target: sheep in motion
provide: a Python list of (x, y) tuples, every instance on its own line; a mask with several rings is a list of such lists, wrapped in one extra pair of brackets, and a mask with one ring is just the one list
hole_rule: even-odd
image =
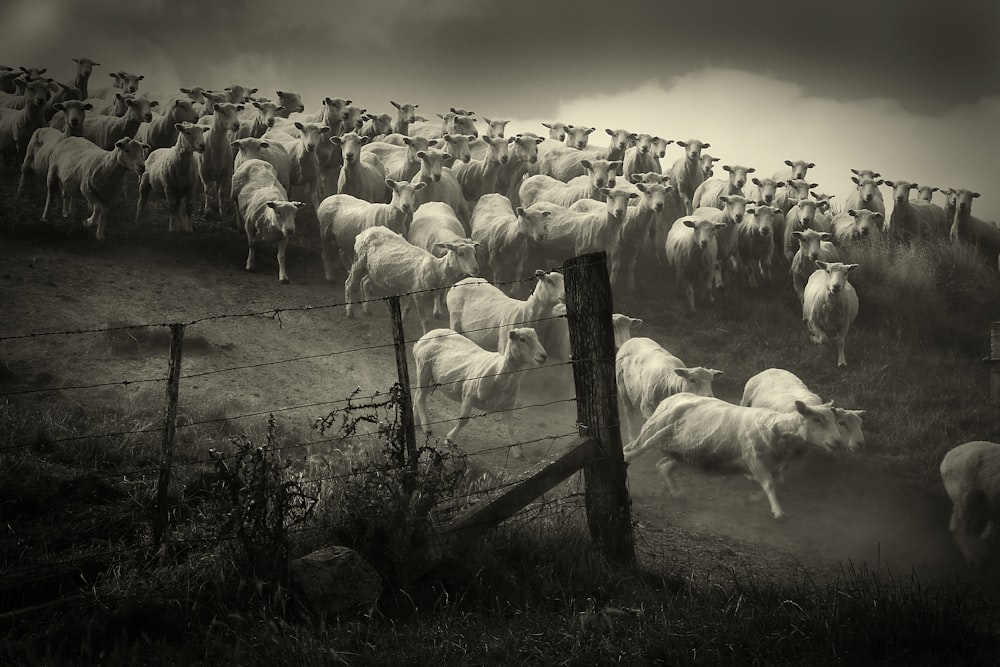
[(738, 406), (719, 399), (685, 392), (664, 399), (643, 426), (637, 438), (624, 447), (624, 458), (627, 463), (654, 447), (664, 455), (655, 465), (671, 496), (678, 497), (682, 495), (671, 475), (678, 464), (686, 463), (705, 471), (748, 475), (760, 485), (769, 502), (773, 516), (780, 521), (786, 514), (776, 498), (773, 474), (784, 465), (786, 460), (811, 447), (837, 448), (840, 437), (832, 410), (828, 407), (812, 407), (795, 400), (793, 412), (783, 413), (765, 408)]
[(523, 460), (524, 454), (514, 432), (514, 411), (517, 406), (519, 389), (526, 370), (541, 366), (546, 361), (546, 354), (533, 328), (510, 328), (506, 334), (507, 344), (503, 352), (491, 352), (484, 350), (469, 339), (453, 330), (441, 328), (428, 331), (412, 346), (417, 372), (417, 386), (414, 391), (414, 406), (417, 419), (427, 434), (431, 434), (427, 405), (427, 395), (438, 389), (447, 397), (461, 404), (460, 413), (456, 424), (446, 435), (446, 441), (453, 444), (475, 410), (499, 413), (507, 432), (512, 456)]
[(246, 270), (251, 271), (255, 268), (256, 246), (259, 241), (270, 242), (278, 241), (277, 258), (279, 270), (279, 281), (284, 284), (289, 282), (285, 267), (285, 256), (288, 240), (295, 233), (295, 217), (298, 209), (304, 206), (304, 202), (288, 201), (287, 193), (279, 181), (276, 171), (273, 166), (262, 160), (252, 159), (242, 164), (232, 177), (231, 194), (238, 224), (245, 229), (249, 247)]
[(984, 441), (971, 441), (957, 446), (946, 453), (939, 468), (944, 486), (953, 504), (949, 527), (956, 542), (966, 561), (978, 569), (985, 569), (1000, 551), (1000, 444)]
[(847, 333), (858, 312), (858, 298), (855, 290), (848, 280), (848, 274), (857, 269), (859, 265), (816, 260), (817, 269), (810, 277), (803, 292), (803, 321), (807, 324), (810, 334), (810, 340), (817, 344), (836, 343), (838, 355), (838, 367), (842, 368), (847, 366), (844, 350)]

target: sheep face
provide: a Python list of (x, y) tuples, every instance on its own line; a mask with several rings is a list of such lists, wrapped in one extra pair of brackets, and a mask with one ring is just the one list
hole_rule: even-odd
[(507, 140), (501, 137), (488, 137), (484, 139), (490, 146), (487, 158), (489, 162), (496, 162), (500, 164), (506, 164), (509, 160), (509, 145), (514, 139)]
[(513, 141), (509, 148), (511, 157), (522, 163), (536, 164), (538, 160), (538, 145), (544, 139), (525, 135), (518, 135)]
[(367, 144), (367, 137), (362, 137), (353, 131), (340, 137), (332, 137), (331, 141), (336, 144), (340, 145), (343, 158), (345, 164), (353, 164), (360, 159), (363, 144)]
[(463, 135), (444, 134), (441, 138), (443, 142), (442, 149), (456, 160), (468, 164), (471, 160), (471, 152), (469, 144), (469, 136)]
[(884, 218), (881, 213), (864, 209), (860, 210), (852, 210), (848, 212), (855, 220), (853, 236), (856, 240), (867, 239), (880, 239), (882, 222)]
[(342, 126), (346, 131), (360, 130), (364, 124), (364, 116), (368, 110), (354, 106), (346, 106), (340, 114)]
[(295, 232), (295, 219), (298, 209), (305, 205), (303, 202), (275, 201), (268, 201), (266, 205), (273, 213), (272, 225), (276, 231), (280, 231), (285, 238), (289, 238), (293, 236)]
[(567, 135), (567, 124), (560, 122), (556, 122), (552, 123), (543, 123), (541, 124), (549, 130), (549, 138), (561, 142), (565, 142)]
[(422, 182), (439, 182), (441, 179), (443, 161), (450, 157), (447, 153), (434, 149), (422, 150), (415, 155), (421, 162), (419, 177)]
[(87, 111), (93, 109), (93, 105), (77, 100), (68, 101), (56, 103), (53, 108), (64, 112), (67, 126), (71, 129), (73, 133), (78, 133), (82, 128)]
[(703, 250), (707, 248), (716, 235), (717, 231), (726, 227), (725, 223), (715, 223), (711, 221), (690, 216), (682, 219), (684, 225), (692, 229), (693, 243), (699, 248)]
[(581, 160), (580, 164), (586, 169), (590, 186), (597, 189), (607, 187), (612, 189), (615, 185), (615, 172), (620, 162), (613, 162), (606, 160)]
[(755, 168), (749, 168), (737, 165), (723, 165), (723, 170), (729, 173), (729, 182), (730, 186), (742, 190), (747, 181), (747, 176), (755, 171)]
[(647, 155), (653, 149), (653, 136), (644, 133), (636, 134), (636, 138), (634, 142), (634, 147), (636, 148), (636, 152), (641, 155)]
[(93, 67), (101, 65), (100, 64), (88, 58), (82, 58), (78, 59), (74, 58), (73, 60), (77, 65), (77, 75), (84, 78), (89, 77), (92, 73)]
[(842, 291), (848, 282), (848, 274), (858, 268), (859, 264), (846, 264), (838, 262), (829, 262), (817, 261), (815, 265), (826, 273), (826, 288), (829, 293), (836, 294)]
[(710, 178), (714, 176), (714, 163), (720, 160), (720, 158), (714, 157), (706, 153), (699, 158), (699, 166), (705, 179)]
[(535, 274), (537, 281), (533, 293), (542, 303), (555, 304), (565, 304), (565, 285), (563, 275), (555, 271), (546, 273), (544, 270), (536, 270)]
[(701, 396), (714, 397), (712, 382), (717, 377), (723, 375), (723, 371), (708, 369), (701, 367), (693, 368), (678, 368), (674, 370), (675, 374), (680, 377), (683, 381), (684, 392), (689, 392)]
[(657, 137), (653, 137), (652, 148), (659, 158), (664, 158), (666, 153), (666, 147), (674, 141)]
[(216, 117), (215, 124), (231, 132), (238, 132), (240, 128), (240, 121), (238, 113), (244, 109), (244, 104), (222, 103), (217, 103), (212, 106)]
[(509, 339), (505, 353), (520, 365), (527, 366), (538, 366), (545, 363), (548, 355), (539, 340), (536, 332), (532, 327), (513, 328), (508, 334)]
[(611, 138), (611, 144), (616, 151), (623, 152), (638, 139), (638, 135), (627, 130), (621, 129), (612, 130), (607, 128), (605, 131)]
[(792, 173), (791, 179), (805, 179), (808, 170), (816, 166), (814, 163), (801, 160), (791, 161), (793, 160), (785, 160), (784, 164), (791, 167)]
[(551, 211), (543, 208), (538, 208), (539, 204), (534, 204), (527, 209), (522, 207), (518, 207), (515, 212), (517, 217), (518, 233), (536, 242), (544, 241), (547, 229), (546, 221), (551, 215)]
[(397, 109), (397, 118), (399, 122), (410, 124), (416, 122), (416, 109), (420, 105), (408, 104), (399, 104), (390, 100), (393, 107)]
[(386, 179), (386, 184), (392, 191), (392, 195), (391, 206), (405, 214), (412, 214), (417, 207), (415, 193), (420, 190), (426, 187), (426, 183), (420, 183), (414, 184), (407, 182), (397, 182), (390, 179)]
[(273, 127), (277, 113), (277, 105), (270, 102), (265, 103), (253, 102), (253, 106), (258, 110), (258, 118), (266, 127), (271, 128)]
[(678, 145), (685, 149), (685, 156), (688, 161), (693, 163), (699, 160), (702, 154), (702, 150), (710, 147), (710, 143), (705, 143), (697, 139), (691, 139), (687, 141), (678, 141), (677, 144)]
[(231, 143), (232, 148), (242, 154), (245, 159), (261, 159), (261, 149), (268, 147), (268, 143), (257, 138), (249, 137), (235, 141)]
[(586, 148), (589, 142), (589, 135), (596, 130), (592, 127), (579, 127), (567, 124), (565, 132), (565, 146), (581, 149)]
[(157, 103), (144, 98), (136, 98), (132, 97), (124, 99), (124, 104), (129, 108), (131, 117), (142, 122), (150, 122), (154, 119), (152, 111), (153, 105)]
[(836, 196), (831, 194), (826, 194), (815, 192), (811, 192), (812, 197), (817, 200), (817, 208), (820, 212), (827, 213), (831, 207), (831, 200)]
[(775, 215), (779, 209), (765, 205), (758, 205), (756, 208), (747, 210), (748, 213), (753, 213), (752, 224), (753, 232), (759, 236), (770, 237), (773, 232), (773, 220)]
[(871, 203), (875, 197), (878, 190), (878, 186), (884, 182), (880, 179), (877, 179), (867, 176), (860, 177), (856, 176), (851, 179), (857, 186), (859, 193), (860, 201), (866, 203)]
[(918, 187), (918, 199), (928, 202), (932, 202), (933, 194), (934, 192), (939, 191), (937, 187), (923, 185)]
[(904, 203), (909, 199), (911, 190), (917, 188), (917, 184), (906, 181), (891, 181), (885, 180), (884, 184), (893, 189), (893, 198), (897, 204)]
[(26, 105), (39, 109), (45, 106), (51, 98), (52, 94), (52, 90), (48, 82), (44, 81), (31, 81), (26, 86), (24, 95), (27, 100)]
[(278, 106), (284, 109), (285, 113), (300, 112), (305, 110), (301, 97), (298, 93), (287, 91), (276, 91), (278, 98)]
[(440, 243), (434, 245), (447, 250), (449, 263), (458, 268), (459, 272), (463, 273), (468, 276), (475, 277), (479, 275), (479, 268), (477, 256), (477, 250), (480, 244), (470, 239), (456, 243)]
[(833, 411), (841, 437), (848, 451), (855, 452), (862, 450), (865, 446), (865, 442), (862, 427), (862, 420), (863, 410), (847, 410), (833, 407)]
[(484, 121), (487, 123), (488, 129), (488, 138), (504, 138), (506, 125), (511, 121), (507, 120), (495, 120), (484, 117)]
[(767, 178), (761, 179), (754, 177), (751, 182), (758, 187), (760, 200), (762, 203), (770, 205), (775, 199), (777, 188), (784, 186), (784, 181), (777, 181), (772, 178)]
[(813, 200), (809, 199), (800, 199), (796, 205), (798, 212), (799, 224), (802, 229), (810, 227), (814, 219), (817, 207), (817, 203)]
[(184, 93), (193, 102), (203, 104), (207, 101), (204, 96), (205, 90), (203, 87), (197, 86), (196, 87), (186, 88), (179, 88), (180, 92)]
[(747, 206), (747, 202), (746, 198), (739, 195), (724, 195), (719, 198), (725, 203), (724, 211), (729, 218), (737, 223), (741, 222), (746, 212)]
[(814, 261), (818, 259), (823, 241), (831, 241), (833, 236), (829, 233), (821, 232), (811, 229), (807, 229), (802, 231), (794, 231), (793, 235), (799, 242), (801, 251), (803, 255)]
[(117, 78), (120, 85), (124, 92), (131, 93), (136, 93), (139, 87), (139, 83), (145, 76), (124, 72), (118, 72)]
[(659, 182), (651, 183), (646, 183), (640, 182), (635, 184), (637, 188), (640, 192), (643, 205), (657, 213), (663, 212), (666, 202), (667, 192), (673, 188), (668, 185), (663, 185)]
[(803, 179), (793, 179), (786, 182), (785, 184), (789, 191), (789, 198), (794, 199), (804, 199), (808, 197), (811, 188), (818, 186)]
[(972, 200), (981, 196), (980, 193), (965, 189), (959, 189), (954, 191), (955, 203), (957, 212), (964, 214), (971, 212)]
[(199, 153), (204, 153), (206, 146), (204, 133), (210, 128), (185, 122), (175, 124), (178, 134), (178, 144), (183, 151), (191, 151)]
[(475, 119), (473, 115), (455, 114), (451, 119), (447, 121), (447, 133), (458, 135), (469, 135), (478, 139), (479, 133), (475, 126)]
[(145, 170), (145, 160), (148, 153), (149, 146), (141, 142), (135, 141), (130, 138), (126, 137), (116, 142), (114, 150), (116, 162), (123, 167), (132, 171), (139, 175), (143, 174)]
[(324, 125), (316, 123), (305, 123), (295, 122), (294, 125), (300, 132), (300, 139), (306, 152), (309, 153), (315, 152), (317, 147), (323, 139), (324, 135), (330, 132), (330, 128)]
[(795, 403), (797, 412), (805, 418), (805, 440), (813, 445), (821, 446), (830, 451), (835, 451), (843, 446), (840, 433), (831, 403), (817, 406), (808, 406), (798, 399)]

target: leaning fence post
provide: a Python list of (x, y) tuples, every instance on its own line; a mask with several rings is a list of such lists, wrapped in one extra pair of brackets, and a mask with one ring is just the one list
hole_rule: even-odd
[(392, 323), (393, 341), (397, 368), (398, 382), (400, 387), (399, 404), (401, 419), (401, 426), (405, 443), (407, 463), (411, 470), (415, 470), (417, 465), (417, 455), (415, 427), (410, 389), (410, 383), (400, 302), (398, 296), (390, 296), (388, 300)]
[(152, 528), (153, 550), (158, 550), (161, 544), (168, 518), (168, 494), (176, 428), (176, 422), (184, 330), (184, 324), (170, 324), (171, 337), (167, 391), (167, 404), (164, 433), (162, 438), (160, 469), (157, 493), (157, 506)]
[(592, 537), (610, 561), (629, 566), (636, 564), (630, 506), (619, 424), (615, 375), (615, 342), (612, 322), (613, 306), (606, 256), (603, 252), (576, 257), (563, 263), (562, 268), (565, 279), (566, 301), (580, 435), (595, 439), (600, 458), (600, 462), (584, 467), (585, 501), (589, 527)]

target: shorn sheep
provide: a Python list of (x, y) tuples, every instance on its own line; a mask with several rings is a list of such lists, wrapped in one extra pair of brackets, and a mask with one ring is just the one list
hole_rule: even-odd
[(695, 216), (685, 216), (674, 221), (667, 236), (665, 245), (668, 266), (675, 272), (677, 284), (681, 290), (689, 311), (695, 313), (695, 296), (696, 292), (705, 297), (710, 302), (714, 301), (712, 287), (715, 274), (717, 251), (717, 232), (726, 227), (726, 223), (710, 220)]
[[(544, 240), (551, 212), (543, 202), (526, 208), (521, 207), (513, 208), (509, 199), (502, 194), (484, 194), (477, 202), (471, 216), (471, 238), (479, 244), (480, 255), (488, 266), (494, 281), (500, 283), (509, 283), (523, 278), (525, 260), (536, 244)], [(512, 293), (518, 292), (519, 285), (503, 285)]]
[(277, 258), (280, 283), (289, 283), (285, 262), (286, 250), (289, 238), (294, 235), (296, 213), (305, 203), (288, 200), (287, 193), (278, 180), (275, 168), (263, 160), (248, 160), (233, 174), (231, 194), (238, 223), (244, 227), (249, 247), (245, 270), (252, 271), (255, 267), (256, 247), (259, 242), (277, 242)]
[(803, 321), (807, 324), (810, 334), (810, 339), (816, 344), (837, 343), (838, 367), (846, 367), (845, 348), (846, 337), (852, 324), (858, 313), (858, 298), (855, 290), (848, 280), (848, 274), (857, 269), (859, 264), (829, 263), (816, 260), (817, 269), (810, 277), (803, 292)]
[(427, 395), (438, 390), (461, 405), (457, 423), (446, 435), (447, 441), (453, 444), (475, 410), (499, 413), (508, 435), (511, 454), (514, 458), (523, 459), (524, 454), (514, 431), (514, 410), (517, 406), (519, 389), (526, 370), (541, 366), (546, 361), (546, 354), (533, 328), (524, 327), (510, 329), (505, 334), (508, 340), (504, 352), (488, 352), (467, 338), (450, 329), (434, 329), (423, 335), (412, 347), (417, 375), (417, 386), (414, 391), (414, 406), (417, 419), (429, 436), (431, 422), (427, 408)]
[(945, 489), (953, 504), (949, 527), (965, 561), (982, 570), (989, 565), (1000, 551), (1000, 444), (986, 441), (972, 441), (960, 445), (947, 452), (942, 461), (939, 469)]
[(189, 123), (176, 123), (177, 136), (174, 147), (153, 150), (146, 159), (145, 169), (139, 181), (137, 212), (135, 218), (136, 224), (140, 223), (149, 197), (152, 192), (162, 193), (167, 203), (169, 211), (169, 231), (193, 231), (189, 208), (199, 182), (198, 168), (194, 157), (194, 153), (203, 153), (206, 145), (204, 135), (207, 128)]
[(507, 295), (495, 286), (480, 278), (467, 278), (460, 281), (446, 292), (450, 328), (462, 333), (485, 349), (502, 351), (507, 341), (505, 336), (507, 328), (525, 326), (536, 327), (539, 321), (550, 318), (554, 307), (565, 300), (564, 276), (556, 272), (548, 272), (540, 269), (535, 271), (536, 285), (527, 300), (518, 300)]
[(676, 141), (677, 145), (685, 149), (685, 156), (675, 161), (670, 171), (671, 181), (685, 205), (689, 215), (694, 211), (693, 200), (695, 191), (707, 177), (701, 165), (702, 150), (709, 148), (711, 144), (695, 139), (685, 141)]
[(714, 396), (712, 382), (724, 372), (702, 367), (690, 367), (651, 338), (637, 337), (623, 342), (617, 351), (615, 364), (618, 395), (621, 404), (624, 430), (623, 437), (627, 443), (637, 436), (645, 420), (649, 418), (663, 399), (675, 394), (687, 392), (702, 396)]
[(363, 299), (363, 311), (368, 315), (371, 287), (390, 294), (410, 294), (423, 331), (429, 331), (428, 321), (436, 291), (452, 285), (463, 277), (479, 275), (475, 247), (470, 243), (446, 244), (446, 256), (438, 258), (427, 251), (412, 245), (400, 235), (384, 227), (373, 227), (359, 233), (355, 242), (355, 259), (344, 285), (347, 317), (354, 318), (355, 303), (359, 296)]
[(832, 242), (833, 234), (826, 232), (821, 232), (810, 229), (805, 230), (793, 232), (799, 243), (799, 248), (793, 258), (790, 271), (792, 276), (792, 283), (801, 304), (803, 300), (804, 289), (809, 279), (817, 269), (816, 261), (833, 262), (841, 261), (840, 252)]
[[(472, 238), (466, 238), (465, 229), (452, 208), (448, 204), (441, 202), (428, 202), (423, 204), (414, 212), (407, 238), (410, 243), (429, 252), (436, 257), (443, 257), (449, 244), (471, 243), (478, 252), (479, 246)], [(441, 290), (435, 296), (433, 314), (435, 318), (442, 317), (445, 312), (446, 291)]]
[(973, 215), (971, 211), (973, 199), (980, 197), (980, 193), (971, 191), (967, 189), (957, 189), (952, 191), (955, 199), (955, 211), (950, 232), (950, 237), (953, 242), (964, 243), (974, 246), (992, 266), (996, 266), (997, 259), (1000, 252), (1000, 232), (995, 223), (985, 221)]

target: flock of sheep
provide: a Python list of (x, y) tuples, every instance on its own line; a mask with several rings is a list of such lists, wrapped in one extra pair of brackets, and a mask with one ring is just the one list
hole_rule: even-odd
[[(569, 355), (562, 275), (536, 270), (534, 287), (526, 299), (516, 298), (532, 268), (588, 252), (607, 252), (612, 285), (621, 292), (636, 290), (636, 263), (643, 257), (671, 269), (689, 311), (726, 281), (743, 280), (753, 287), (790, 274), (813, 342), (837, 344), (838, 366), (846, 366), (844, 343), (860, 304), (848, 277), (858, 264), (846, 262), (854, 245), (939, 237), (976, 246), (993, 265), (1000, 254), (1000, 230), (970, 214), (976, 192), (944, 189), (945, 207), (930, 203), (935, 190), (905, 181), (885, 181), (873, 171), (854, 171), (855, 190), (838, 215), (806, 176), (813, 163), (786, 161), (787, 170), (759, 179), (751, 166), (723, 165), (727, 178), (713, 178), (715, 161), (701, 140), (676, 141), (685, 154), (670, 165), (662, 162), (671, 140), (609, 127), (606, 148), (590, 147), (591, 127), (544, 123), (548, 137), (527, 133), (505, 138), (506, 121), (484, 118), (488, 133), (480, 138), (475, 113), (454, 107), (433, 123), (416, 115), (417, 105), (392, 103), (396, 114), (371, 114), (346, 99), (328, 97), (310, 114), (296, 93), (277, 91), (277, 101), (254, 96), (258, 89), (235, 85), (219, 91), (182, 87), (180, 96), (158, 101), (136, 93), (143, 76), (114, 71), (114, 86), (90, 90), (89, 79), (97, 63), (81, 57), (71, 83), (44, 78), (45, 69), (0, 68), (0, 158), (20, 167), (19, 196), (33, 177), (46, 183), (45, 221), (61, 192), (63, 216), (72, 216), (78, 192), (92, 209), (85, 223), (104, 241), (108, 212), (130, 170), (139, 176), (137, 222), (154, 194), (167, 200), (170, 231), (191, 231), (190, 207), (201, 196), (205, 215), (234, 220), (249, 242), (246, 269), (253, 270), (258, 243), (276, 243), (280, 282), (288, 282), (285, 255), (298, 210), (309, 205), (318, 215), (325, 278), (333, 282), (338, 259), (346, 270), (345, 293), (349, 318), (360, 301), (366, 311), (372, 290), (409, 296), (424, 333), (413, 349), (417, 370), (416, 417), (428, 429), (427, 395), (436, 389), (461, 404), (460, 417), (447, 439), (455, 439), (475, 408), (502, 414), (514, 456), (522, 456), (512, 421), (523, 371)], [(657, 467), (671, 493), (678, 493), (670, 471), (680, 462), (745, 474), (759, 483), (776, 519), (784, 516), (773, 487), (789, 462), (812, 446), (855, 451), (863, 445), (861, 413), (824, 402), (795, 375), (773, 368), (751, 377), (739, 406), (714, 398), (711, 383), (722, 371), (688, 366), (653, 340), (630, 336), (639, 319), (615, 314), (617, 380), (628, 461), (654, 446), (664, 454)], [(940, 472), (954, 504), (951, 529), (967, 559), (979, 564), (1000, 536), (1000, 444), (966, 443), (945, 456)], [(892, 187), (894, 207), (887, 218), (881, 185)], [(446, 313), (451, 328), (431, 328), (430, 319)], [(304, 201), (288, 198), (295, 187)]]

